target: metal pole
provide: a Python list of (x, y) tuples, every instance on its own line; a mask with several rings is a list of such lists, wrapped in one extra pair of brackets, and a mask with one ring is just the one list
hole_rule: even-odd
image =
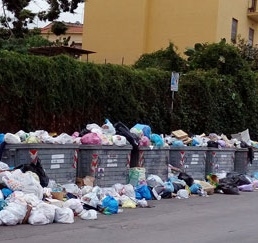
[(171, 110), (173, 113), (173, 107), (174, 95), (174, 91), (172, 91), (172, 99)]

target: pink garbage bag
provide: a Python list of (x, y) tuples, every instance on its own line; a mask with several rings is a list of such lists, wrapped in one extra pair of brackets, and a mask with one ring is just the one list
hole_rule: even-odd
[(97, 133), (88, 133), (84, 135), (81, 139), (81, 143), (84, 144), (88, 144), (101, 145), (102, 141), (100, 137), (99, 137)]

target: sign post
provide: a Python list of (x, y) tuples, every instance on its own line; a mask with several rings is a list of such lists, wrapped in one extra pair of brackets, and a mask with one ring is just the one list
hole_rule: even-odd
[(174, 92), (178, 91), (179, 75), (179, 73), (173, 72), (172, 71), (171, 78), (171, 83), (172, 99), (171, 110), (173, 113), (173, 108), (174, 96)]

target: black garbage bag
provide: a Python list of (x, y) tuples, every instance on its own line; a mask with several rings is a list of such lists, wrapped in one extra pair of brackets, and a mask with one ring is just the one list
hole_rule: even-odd
[(86, 133), (87, 134), (91, 132), (86, 128), (82, 129), (79, 133), (79, 137), (83, 137)]
[(164, 191), (164, 192), (160, 194), (161, 198), (164, 199), (168, 199), (172, 198), (172, 193), (168, 191)]
[(217, 190), (223, 190), (221, 191), (225, 194), (238, 195), (240, 194), (239, 191), (238, 187), (236, 185), (228, 183), (222, 183), (217, 186)]
[(210, 139), (207, 143), (207, 147), (211, 147), (218, 148), (219, 147), (219, 143), (211, 140)]
[(191, 176), (184, 172), (180, 172), (178, 176), (178, 179), (183, 180), (184, 180), (189, 187), (191, 187), (194, 182), (194, 180)]
[(230, 178), (231, 182), (235, 184), (236, 186), (247, 185), (251, 184), (252, 182), (251, 178), (248, 176), (244, 174), (233, 172), (229, 172), (228, 174), (227, 172), (226, 178)]
[(248, 150), (248, 159), (250, 163), (251, 164), (252, 164), (254, 157), (254, 152), (253, 147), (247, 144), (246, 142), (242, 141), (240, 143), (240, 147), (243, 148), (247, 148)]
[(180, 189), (185, 189), (185, 186), (181, 185), (183, 184), (172, 182), (174, 189), (173, 193), (177, 193)]
[(6, 143), (4, 140), (0, 145), (0, 162), (2, 157), (2, 156)]
[(20, 166), (15, 167), (15, 169), (19, 169), (24, 173), (28, 171), (30, 171), (38, 175), (40, 181), (40, 185), (43, 187), (47, 187), (47, 186), (49, 182), (49, 178), (45, 172), (41, 164), (41, 161), (38, 157), (36, 163), (24, 164), (18, 165)]
[(219, 182), (216, 189), (219, 190), (221, 190), (224, 194), (239, 195), (239, 191), (240, 193), (238, 186), (238, 180), (237, 176), (234, 175), (234, 173), (228, 173), (226, 177), (219, 180)]
[(114, 124), (114, 126), (116, 130), (116, 134), (119, 135), (126, 137), (127, 141), (134, 147), (132, 148), (138, 148), (139, 144), (139, 139), (136, 134), (130, 132), (130, 129), (125, 125), (121, 122), (118, 122)]

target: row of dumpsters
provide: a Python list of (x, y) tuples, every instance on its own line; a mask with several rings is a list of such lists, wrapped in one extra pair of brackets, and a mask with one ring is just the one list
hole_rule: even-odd
[(1, 161), (9, 165), (10, 168), (14, 168), (22, 164), (30, 163), (31, 160), (29, 151), (33, 149), (38, 151), (38, 155), (45, 170), (50, 179), (61, 184), (70, 182), (75, 183), (77, 177), (82, 178), (86, 176), (93, 176), (95, 179), (95, 185), (102, 187), (110, 187), (116, 183), (127, 184), (129, 179), (129, 171), (134, 168), (144, 168), (146, 177), (151, 174), (159, 176), (163, 181), (167, 180), (170, 170), (169, 164), (191, 175), (194, 179), (205, 180), (206, 176), (211, 173), (230, 172), (235, 172), (252, 175), (258, 170), (258, 150), (253, 151), (254, 157), (251, 162), (249, 158), (248, 149), (227, 148), (221, 149), (206, 147), (185, 146), (181, 147), (158, 148), (140, 147), (136, 150), (129, 145), (121, 147), (115, 145), (109, 146), (82, 145), (74, 144), (7, 144), (3, 151)]

